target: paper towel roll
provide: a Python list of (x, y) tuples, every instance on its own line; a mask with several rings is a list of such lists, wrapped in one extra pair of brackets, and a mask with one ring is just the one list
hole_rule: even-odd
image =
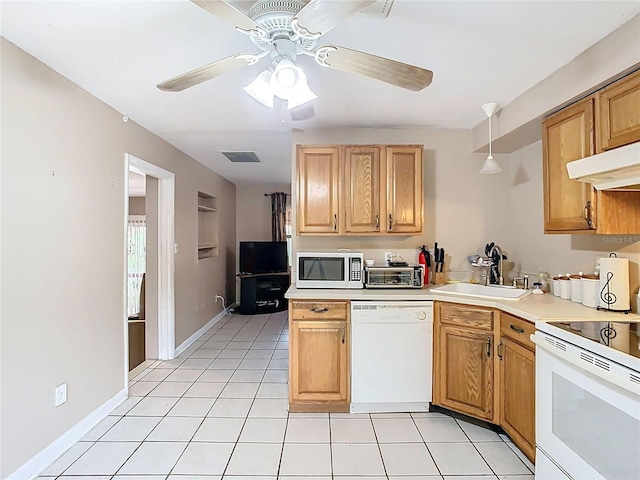
[(599, 304), (601, 308), (618, 311), (622, 311), (629, 310), (630, 306), (629, 267), (629, 260), (625, 258), (609, 257), (604, 258), (600, 258), (600, 300)]
[(621, 351), (625, 353), (629, 353), (630, 349), (630, 325), (626, 323), (611, 322), (610, 327), (616, 332), (614, 337), (610, 341), (610, 346), (615, 349)]

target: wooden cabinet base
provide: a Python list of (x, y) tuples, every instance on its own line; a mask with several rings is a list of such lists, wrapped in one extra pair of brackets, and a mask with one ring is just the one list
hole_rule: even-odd
[(350, 409), (349, 403), (341, 403), (319, 402), (316, 403), (312, 402), (289, 402), (289, 412), (294, 413), (349, 413)]

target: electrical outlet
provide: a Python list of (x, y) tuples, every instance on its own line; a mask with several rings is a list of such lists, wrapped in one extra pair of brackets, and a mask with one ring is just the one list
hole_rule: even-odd
[(389, 264), (392, 260), (393, 252), (385, 252), (384, 255), (385, 259), (385, 263), (388, 267)]
[(54, 404), (56, 407), (61, 405), (67, 401), (67, 383), (64, 383), (55, 388), (55, 397)]

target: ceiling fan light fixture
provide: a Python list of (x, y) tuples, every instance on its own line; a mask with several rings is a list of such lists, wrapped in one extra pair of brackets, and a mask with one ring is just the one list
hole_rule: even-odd
[(270, 79), (270, 84), (274, 95), (284, 100), (288, 100), (296, 96), (306, 88), (308, 89), (306, 77), (301, 67), (295, 64), (290, 59), (281, 59), (276, 65), (273, 73)]
[(264, 70), (248, 85), (244, 87), (245, 92), (257, 101), (270, 108), (273, 108), (274, 94), (271, 88), (270, 81), (272, 74), (268, 70)]
[(482, 105), (481, 107), (487, 116), (489, 125), (489, 152), (488, 156), (484, 162), (481, 169), (479, 173), (484, 174), (493, 174), (500, 173), (502, 170), (500, 166), (497, 161), (493, 158), (492, 153), (492, 124), (491, 120), (493, 115), (498, 107), (498, 103), (494, 102), (490, 102)]
[(300, 93), (288, 99), (288, 104), (287, 108), (290, 110), (304, 104), (310, 102), (318, 97), (313, 93), (305, 81), (303, 87)]

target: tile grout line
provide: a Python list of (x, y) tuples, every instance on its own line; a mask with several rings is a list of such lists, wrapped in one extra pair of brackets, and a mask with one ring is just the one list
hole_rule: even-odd
[(384, 473), (387, 478), (389, 478), (389, 476), (381, 449), (380, 443), (378, 438), (377, 433), (373, 419), (372, 415), (368, 413), (369, 420), (370, 420), (376, 442), (382, 465), (383, 465)]
[(426, 441), (417, 425), (416, 420), (410, 412), (409, 415), (413, 422), (416, 429), (417, 429), (420, 436), (431, 459), (432, 459), (433, 463), (437, 470), (441, 478), (444, 478), (444, 476), (433, 456), (433, 455)]

